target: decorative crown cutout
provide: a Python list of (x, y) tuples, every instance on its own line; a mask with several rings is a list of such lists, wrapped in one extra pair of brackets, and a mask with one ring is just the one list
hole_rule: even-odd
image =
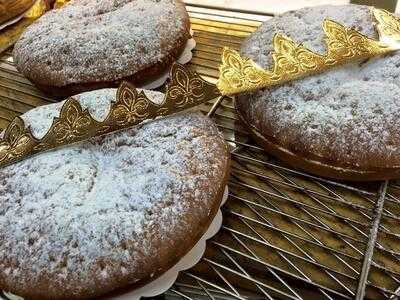
[(65, 145), (82, 141), (92, 137), (106, 134), (136, 125), (146, 120), (175, 113), (202, 104), (221, 95), (215, 85), (211, 84), (204, 80), (196, 73), (188, 70), (176, 62), (171, 69), (170, 76), (163, 102), (159, 105), (148, 99), (144, 92), (136, 90), (134, 86), (123, 81), (117, 90), (116, 101), (110, 103), (110, 111), (104, 121), (100, 122), (94, 119), (87, 109), (83, 109), (79, 102), (72, 97), (65, 101), (61, 109), (59, 117), (54, 118), (50, 128), (43, 138), (39, 139), (33, 136), (31, 129), (26, 127), (22, 118), (16, 117), (9, 125), (0, 139), (0, 168), (31, 156), (40, 152), (47, 151)]
[(296, 79), (321, 72), (332, 67), (358, 59), (367, 58), (395, 51), (400, 49), (400, 19), (383, 9), (372, 8), (371, 12), (376, 21), (375, 27), (379, 35), (379, 41), (372, 39), (353, 29), (342, 25), (334, 21), (326, 19), (323, 23), (323, 29), (327, 46), (327, 53), (322, 55), (312, 51), (288, 37), (280, 33), (275, 34), (273, 41), (273, 49), (272, 56), (274, 64), (272, 70), (265, 70), (250, 59), (241, 57), (238, 52), (228, 48), (224, 48), (222, 56), (222, 64), (220, 68), (220, 75), (217, 85), (223, 95), (232, 95), (237, 93), (251, 91), (284, 83)]

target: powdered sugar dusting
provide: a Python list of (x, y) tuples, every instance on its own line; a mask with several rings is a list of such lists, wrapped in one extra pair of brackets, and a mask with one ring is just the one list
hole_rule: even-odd
[[(39, 295), (52, 292), (72, 296), (90, 293), (102, 293), (119, 286), (114, 282), (134, 282), (157, 271), (148, 266), (178, 247), (176, 239), (195, 234), (200, 229), (196, 225), (207, 218), (218, 191), (221, 187), (228, 159), (228, 154), (224, 141), (211, 121), (199, 113), (185, 113), (150, 122), (140, 127), (109, 135), (41, 154), (0, 170), (0, 265), (0, 287), (20, 295), (24, 295), (24, 286), (46, 286), (46, 291), (33, 291)], [(77, 97), (82, 105), (88, 107), (91, 112), (99, 118), (103, 117), (116, 90), (103, 90), (83, 94)], [(22, 116), (37, 135), (41, 135), (50, 124), (48, 120), (58, 113), (61, 103), (38, 108)], [(162, 97), (162, 93), (152, 92), (153, 96)]]
[[(400, 74), (400, 54), (395, 53), (384, 56), (339, 67), (335, 69), (281, 86), (252, 94), (250, 100), (245, 96), (239, 97), (237, 104), (240, 111), (261, 131), (269, 132), (283, 146), (297, 151), (310, 153), (337, 161), (365, 167), (383, 166), (392, 167), (400, 164), (400, 126), (398, 121), (400, 116), (400, 88), (398, 78)], [(271, 68), (272, 39), (275, 32), (282, 32), (295, 40), (320, 53), (325, 53), (326, 49), (323, 41), (322, 20), (328, 18), (355, 28), (370, 37), (378, 38), (373, 26), (373, 20), (367, 6), (347, 6), (326, 6), (304, 9), (287, 13), (267, 21), (242, 47), (242, 53), (254, 60), (265, 68)]]
[[(105, 120), (105, 119), (109, 113), (111, 101), (115, 101), (117, 89), (107, 88), (109, 89), (101, 89), (83, 93), (73, 96), (74, 99), (78, 100), (83, 110), (87, 109), (93, 118), (100, 122)], [(32, 109), (21, 116), (27, 127), (31, 127), (32, 133), (36, 138), (40, 139), (47, 133), (50, 128), (54, 118), (58, 116), (62, 106), (64, 105), (65, 101), (63, 101), (55, 104), (41, 107), (38, 109)], [(138, 89), (138, 92), (144, 91), (149, 100), (157, 104), (161, 104), (164, 99), (164, 94), (154, 91)]]
[(59, 9), (48, 12), (27, 29), (16, 44), (14, 50), (14, 56), (18, 69), (35, 82), (45, 85), (63, 86), (68, 84), (84, 82), (111, 81), (126, 77), (164, 60), (176, 45), (179, 38), (187, 34), (186, 22), (188, 17), (183, 5), (175, 0), (73, 0), (67, 5)]

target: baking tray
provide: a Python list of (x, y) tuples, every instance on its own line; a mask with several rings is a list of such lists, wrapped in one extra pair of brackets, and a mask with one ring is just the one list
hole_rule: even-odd
[[(230, 145), (232, 156), (232, 172), (229, 184), (230, 194), (227, 204), (223, 208), (224, 222), (220, 233), (208, 243), (206, 254), (199, 264), (180, 275), (175, 285), (161, 298), (172, 299), (361, 299), (396, 299), (400, 291), (400, 183), (391, 181), (357, 184), (327, 180), (295, 170), (270, 156), (251, 140), (247, 132), (238, 122), (232, 98), (224, 97), (212, 103), (202, 106), (201, 110), (212, 117)], [(194, 56), (189, 66), (210, 81), (216, 82), (221, 51), (223, 46), (239, 49), (241, 42), (271, 15), (247, 13), (187, 5), (197, 45), (194, 51)], [(7, 51), (0, 56), (0, 128), (5, 128), (14, 117), (34, 107), (55, 101), (43, 95), (26, 79), (18, 73), (13, 64), (11, 51)]]

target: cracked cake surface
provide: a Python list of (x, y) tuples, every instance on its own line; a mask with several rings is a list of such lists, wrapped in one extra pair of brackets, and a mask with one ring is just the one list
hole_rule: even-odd
[[(148, 122), (141, 126), (125, 130), (40, 154), (0, 170), (0, 288), (30, 299), (84, 299), (98, 296), (122, 287), (141, 285), (155, 278), (168, 269), (192, 247), (205, 231), (219, 207), (228, 167), (229, 155), (226, 144), (212, 121), (200, 113), (188, 112)], [(82, 94), (75, 97), (99, 122), (105, 118), (109, 110), (110, 101), (115, 97), (116, 89), (105, 89)], [(21, 116), (37, 138), (43, 137), (51, 125), (51, 121), (59, 112), (62, 102), (34, 109)], [(163, 101), (163, 93), (145, 91), (147, 96), (157, 102)]]
[[(399, 99), (400, 89), (400, 54), (396, 52), (386, 55), (347, 64), (301, 79), (278, 86), (239, 96), (236, 102), (237, 109), (242, 118), (255, 129), (258, 133), (278, 146), (293, 152), (301, 156), (337, 166), (371, 170), (375, 168), (391, 168), (400, 167), (400, 103)], [(272, 38), (277, 31), (283, 33), (295, 41), (320, 54), (326, 53), (326, 47), (322, 25), (324, 19), (328, 18), (347, 26), (352, 27), (371, 38), (379, 39), (373, 25), (374, 20), (368, 6), (345, 5), (344, 6), (322, 6), (302, 9), (285, 13), (268, 20), (252, 35), (243, 44), (241, 50), (242, 55), (250, 58), (267, 70), (272, 68)]]

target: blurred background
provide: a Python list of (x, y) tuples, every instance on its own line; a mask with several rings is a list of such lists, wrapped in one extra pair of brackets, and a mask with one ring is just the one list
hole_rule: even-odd
[(400, 5), (398, 5), (396, 0), (299, 0), (295, 1), (291, 0), (253, 0), (249, 1), (237, 0), (184, 0), (184, 2), (188, 4), (205, 6), (217, 8), (223, 8), (231, 10), (237, 10), (262, 13), (278, 13), (290, 10), (302, 8), (302, 7), (329, 4), (345, 4), (350, 3), (367, 4), (377, 6), (393, 11), (400, 11)]

